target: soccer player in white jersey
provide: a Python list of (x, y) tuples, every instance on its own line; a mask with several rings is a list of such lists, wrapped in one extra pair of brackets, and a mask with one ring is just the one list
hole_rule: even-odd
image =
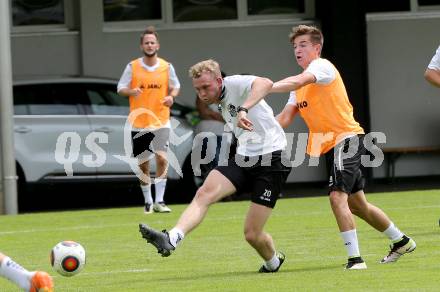
[(251, 186), (251, 203), (245, 220), (244, 234), (247, 241), (265, 261), (259, 272), (265, 273), (277, 272), (284, 261), (285, 257), (281, 252), (277, 252), (271, 236), (263, 230), (265, 224), (271, 214), (281, 190), (291, 169), (288, 160), (282, 158), (282, 152), (287, 144), (285, 135), (281, 127), (274, 117), (272, 109), (263, 99), (270, 91), (272, 87), (272, 81), (268, 79), (249, 75), (236, 75), (222, 78), (219, 64), (213, 60), (206, 60), (193, 65), (189, 71), (195, 89), (199, 99), (208, 104), (220, 104), (222, 117), (231, 127), (238, 140), (237, 155), (224, 166), (220, 165), (210, 172), (202, 186), (197, 191), (195, 197), (183, 213), (175, 226), (168, 232), (164, 231), (159, 232), (144, 224), (140, 224), (140, 231), (147, 242), (155, 246), (162, 256), (169, 256), (183, 238), (200, 224), (204, 218), (210, 205), (226, 197), (247, 186)]
[(439, 46), (436, 51), (435, 55), (432, 58), (426, 70), (424, 75), (426, 80), (436, 87), (440, 87), (440, 46)]

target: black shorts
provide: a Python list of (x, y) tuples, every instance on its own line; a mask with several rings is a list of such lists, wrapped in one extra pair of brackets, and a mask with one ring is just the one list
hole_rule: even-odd
[[(366, 150), (363, 142), (364, 138), (364, 135), (358, 135), (343, 140), (339, 143), (330, 151), (326, 153), (326, 161), (330, 173), (329, 184), (329, 192), (334, 191), (341, 191), (349, 195), (364, 189), (365, 185), (365, 179), (361, 167), (361, 156), (366, 154)], [(355, 143), (357, 139), (359, 143)]]
[[(286, 165), (290, 164), (289, 159), (282, 159), (284, 154), (282, 151), (276, 151), (271, 153), (256, 157), (245, 157), (237, 154), (234, 158), (229, 160), (227, 166), (217, 166), (215, 169), (222, 173), (229, 180), (230, 180), (237, 190), (238, 191), (251, 189), (251, 201), (257, 204), (263, 205), (273, 209), (275, 205), (280, 193), (291, 170), (291, 167)], [(256, 162), (249, 166), (243, 166), (242, 162), (250, 162), (248, 161)]]
[[(168, 148), (169, 142), (170, 128), (161, 128), (156, 130), (150, 131), (131, 131), (132, 136), (133, 156), (141, 158), (146, 158), (154, 153), (158, 151), (162, 151), (166, 152)], [(137, 138), (134, 137), (139, 134)]]

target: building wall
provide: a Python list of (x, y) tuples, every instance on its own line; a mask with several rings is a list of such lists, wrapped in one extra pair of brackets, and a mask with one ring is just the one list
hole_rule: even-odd
[[(440, 42), (439, 36), (440, 16), (434, 13), (411, 13), (412, 17), (393, 14), (367, 15), (368, 70), (371, 120), (371, 130), (384, 132), (387, 136), (387, 147), (422, 146), (440, 145), (439, 124), (440, 95), (438, 90), (429, 85), (422, 77), (426, 66)], [(194, 105), (195, 95), (186, 72), (192, 64), (207, 58), (213, 58), (220, 62), (223, 70), (229, 74), (247, 73), (269, 77), (274, 80), (301, 72), (293, 57), (293, 51), (287, 37), (291, 27), (299, 23), (313, 23), (313, 21), (287, 20), (268, 20), (245, 23), (224, 23), (219, 25), (159, 27), (161, 47), (159, 55), (172, 62), (182, 83), (182, 90), (179, 97), (184, 103)], [(77, 28), (68, 31), (13, 33), (11, 37), (13, 76), (46, 75), (83, 75), (105, 77), (118, 79), (129, 61), (140, 56), (139, 45), (139, 35), (145, 25), (119, 28), (108, 26), (102, 22), (102, 2), (80, 0)], [(440, 174), (440, 157), (436, 155), (404, 155), (397, 161), (396, 176)], [(320, 163), (319, 167), (307, 167), (307, 161), (295, 169), (288, 180), (298, 182), (326, 180), (324, 163)], [(267, 98), (275, 113), (281, 112), (288, 96), (274, 95)], [(285, 131), (289, 133), (306, 133), (307, 129), (300, 118), (296, 118), (294, 124)], [(373, 169), (373, 177), (383, 177), (385, 173), (383, 168)]]
[[(367, 20), (367, 32), (371, 130), (385, 132), (387, 139), (386, 147), (407, 147), (440, 146), (440, 90), (427, 83), (423, 76), (426, 68), (440, 43), (440, 13), (413, 13), (399, 15), (395, 14), (377, 15), (368, 15)], [(440, 155), (408, 154), (400, 157), (396, 164), (396, 176), (436, 175), (440, 174)], [(384, 177), (384, 167), (374, 170), (374, 177)]]
[(81, 60), (79, 32), (58, 32), (56, 33), (15, 34), (11, 36), (12, 63), (12, 67), (14, 77), (20, 76), (45, 75), (79, 75), (81, 71)]

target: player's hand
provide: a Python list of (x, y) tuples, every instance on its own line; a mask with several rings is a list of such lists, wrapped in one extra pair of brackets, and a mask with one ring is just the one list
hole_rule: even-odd
[(130, 95), (135, 97), (139, 96), (142, 92), (142, 89), (141, 89), (137, 87), (130, 90), (132, 91)]
[(253, 131), (253, 123), (247, 118), (247, 114), (245, 111), (241, 111), (237, 113), (237, 126), (244, 129), (249, 131)]
[(168, 107), (171, 107), (172, 106), (174, 102), (174, 98), (172, 96), (168, 95), (169, 96), (165, 96), (163, 102), (164, 105)]

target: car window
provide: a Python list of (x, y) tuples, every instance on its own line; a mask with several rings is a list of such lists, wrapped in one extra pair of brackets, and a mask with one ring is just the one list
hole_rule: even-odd
[(46, 84), (26, 85), (14, 86), (13, 94), (14, 98), (14, 114), (18, 115), (22, 114), (35, 115), (78, 115), (83, 113), (80, 104), (84, 104), (85, 100), (84, 96), (75, 84), (69, 83), (58, 83), (54, 84)]
[(88, 99), (90, 104), (90, 108), (88, 109), (88, 113), (96, 115), (128, 115), (129, 111), (129, 107), (128, 98), (118, 95), (116, 91), (116, 85), (98, 84), (91, 84), (86, 86), (86, 95)]

